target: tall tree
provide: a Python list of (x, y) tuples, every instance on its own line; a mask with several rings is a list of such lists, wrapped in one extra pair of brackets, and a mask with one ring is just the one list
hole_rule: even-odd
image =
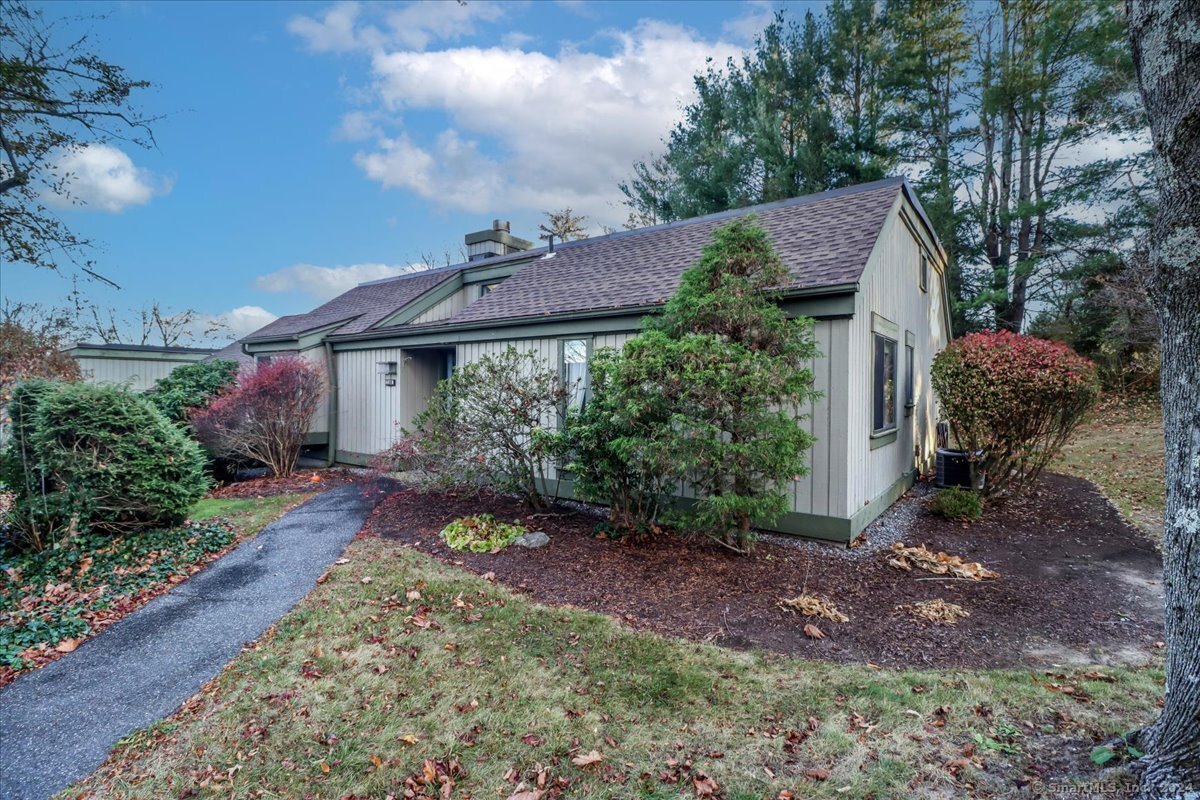
[(64, 155), (89, 145), (119, 140), (146, 147), (154, 144), (149, 119), (132, 106), (131, 95), (151, 84), (128, 77), (123, 69), (93, 54), (89, 35), (72, 36), (62, 20), (46, 20), (42, 10), (19, 0), (0, 0), (0, 260), (56, 270), (64, 259), (97, 278), (91, 263), (84, 258), (90, 242), (70, 230), (43, 202), (48, 194), (72, 201), (69, 177), (58, 166)]
[(885, 178), (897, 163), (896, 142), (890, 127), (897, 96), (887, 76), (893, 66), (893, 38), (875, 0), (833, 0), (828, 9), (829, 29), (826, 56), (830, 86), (830, 103), (838, 134), (832, 144), (832, 163), (833, 181), (841, 185), (850, 185)]
[[(722, 68), (712, 65), (695, 78), (697, 99), (683, 110), (683, 120), (669, 133), (665, 154), (634, 165), (634, 177), (621, 185), (633, 222), (674, 220), (791, 197), (884, 176), (895, 162), (887, 125), (893, 94), (883, 80), (888, 39), (873, 29), (882, 22), (870, 2), (837, 3), (836, 27), (810, 13), (799, 23), (779, 13), (741, 60), (730, 59)], [(835, 57), (830, 50), (836, 45), (847, 52)]]
[(1124, 18), (1118, 7), (1103, 0), (1001, 0), (986, 9), (976, 33), (978, 131), (975, 142), (980, 159), (972, 186), (970, 212), (986, 270), (977, 301), (989, 307), (992, 323), (1015, 332), (1023, 327), (1031, 297), (1031, 279), (1050, 262), (1075, 254), (1068, 242), (1070, 212), (1083, 192), (1116, 176), (1125, 164), (1119, 159), (1074, 163), (1080, 148), (1104, 134), (1119, 135), (1138, 126), (1140, 109), (1129, 101), (1133, 75), (1125, 40)]
[(889, 0), (884, 12), (896, 43), (890, 80), (900, 99), (892, 124), (898, 134), (901, 159), (906, 163), (920, 165), (914, 185), (932, 224), (947, 253), (947, 282), (950, 295), (953, 333), (960, 334), (967, 330), (960, 254), (964, 248), (962, 225), (965, 220), (956, 196), (963, 182), (963, 145), (966, 135), (963, 120), (968, 110), (962, 100), (971, 54), (971, 38), (967, 30), (968, 0)]
[(1141, 774), (1140, 799), (1191, 796), (1200, 791), (1200, 612), (1200, 359), (1196, 345), (1200, 340), (1200, 158), (1200, 5), (1193, 0), (1162, 2), (1129, 0), (1130, 35), (1141, 94), (1149, 121), (1155, 156), (1155, 175), (1159, 192), (1157, 214), (1141, 251), (1140, 270), (1160, 321), (1162, 355), (1161, 378), (1166, 454), (1167, 496), (1163, 537), (1166, 661), (1166, 692), (1161, 716), (1143, 734), (1145, 756), (1139, 763)]

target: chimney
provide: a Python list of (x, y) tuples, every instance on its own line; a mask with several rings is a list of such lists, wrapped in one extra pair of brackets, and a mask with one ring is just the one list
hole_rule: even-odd
[(510, 221), (495, 219), (490, 229), (473, 233), (468, 233), (464, 238), (470, 261), (480, 260), (516, 252), (529, 250), (533, 248), (533, 242), (516, 237), (511, 234)]

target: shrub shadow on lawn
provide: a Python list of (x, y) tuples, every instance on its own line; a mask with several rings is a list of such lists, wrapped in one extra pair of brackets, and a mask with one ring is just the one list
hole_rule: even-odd
[[(991, 510), (973, 525), (948, 522), (927, 511), (928, 492), (912, 492), (867, 531), (868, 546), (859, 554), (765, 537), (750, 556), (738, 556), (703, 539), (665, 535), (647, 544), (631, 545), (594, 537), (597, 516), (567, 507), (554, 514), (532, 516), (513, 497), (401, 490), (385, 500), (369, 520), (365, 532), (398, 541), (479, 574), (494, 573), (496, 579), (542, 602), (583, 607), (615, 616), (635, 627), (740, 648), (759, 648), (802, 657), (893, 666), (946, 667), (1012, 666), (1073, 661), (1103, 663), (1144, 661), (1162, 635), (1157, 553), (1086, 480), (1047, 474), (1030, 498)], [(457, 517), (486, 512), (551, 535), (548, 546), (531, 550), (512, 546), (496, 554), (470, 554), (449, 549), (437, 535), (443, 526)], [(1002, 575), (995, 581), (960, 580), (888, 567), (888, 549), (869, 546), (874, 530), (910, 545), (923, 545), (984, 564)], [(939, 598), (961, 606), (971, 615), (954, 626), (913, 621), (896, 607)], [(778, 607), (779, 600), (804, 593), (825, 597), (851, 619), (841, 624), (803, 617)], [(804, 626), (812, 621), (827, 635), (818, 641), (805, 635)]]

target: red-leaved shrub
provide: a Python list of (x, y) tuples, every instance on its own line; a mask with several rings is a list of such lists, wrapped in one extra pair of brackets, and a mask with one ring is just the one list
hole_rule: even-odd
[(998, 497), (1019, 494), (1034, 481), (1098, 397), (1100, 386), (1094, 364), (1063, 344), (1025, 335), (990, 331), (972, 334), (953, 341), (935, 357), (932, 368), (932, 385), (939, 398), (958, 446), (968, 453), (976, 483), (987, 496)]
[(224, 391), (206, 407), (193, 414), (192, 423), (198, 439), (214, 457), (238, 460), (249, 459), (263, 463), (274, 475), (285, 476), (293, 472), (311, 420), (320, 405), (324, 383), (321, 370), (300, 358), (284, 356), (257, 365), (256, 370), (243, 372), (235, 385)]

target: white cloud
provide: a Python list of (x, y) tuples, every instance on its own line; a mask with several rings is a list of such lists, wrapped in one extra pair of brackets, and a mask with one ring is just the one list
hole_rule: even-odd
[(293, 17), (288, 23), (287, 27), (290, 32), (304, 39), (309, 48), (318, 52), (344, 52), (356, 49), (364, 45), (366, 41), (364, 37), (371, 36), (370, 32), (358, 30), (356, 25), (360, 12), (360, 5), (356, 2), (340, 2), (330, 6), (319, 19), (303, 16)]
[(303, 39), (310, 49), (319, 52), (347, 52), (357, 49), (372, 49), (391, 45), (421, 50), (436, 40), (454, 40), (477, 33), (477, 23), (496, 21), (504, 16), (505, 8), (499, 3), (486, 0), (473, 0), (467, 3), (447, 2), (443, 0), (419, 0), (399, 8), (388, 8), (377, 5), (364, 5), (352, 1), (335, 3), (317, 17), (295, 16), (288, 22), (288, 30)]
[(55, 174), (64, 180), (67, 194), (49, 193), (44, 197), (48, 203), (61, 207), (70, 207), (80, 202), (90, 208), (117, 213), (131, 206), (147, 204), (154, 196), (168, 193), (172, 187), (172, 182), (157, 177), (147, 170), (137, 167), (129, 156), (115, 147), (104, 144), (91, 144), (63, 152), (57, 159), (53, 167)]
[(736, 41), (749, 44), (773, 21), (776, 11), (772, 0), (747, 0), (744, 4), (746, 11), (741, 15), (724, 22), (722, 28), (724, 33)]
[(236, 339), (246, 336), (278, 318), (279, 316), (259, 306), (246, 305), (238, 307), (226, 312), (213, 316), (213, 321), (222, 323), (228, 330), (230, 337)]
[(336, 133), (337, 138), (348, 141), (360, 141), (383, 136), (381, 128), (377, 125), (374, 114), (366, 111), (352, 111), (344, 114)]
[(256, 289), (272, 292), (304, 292), (319, 301), (328, 300), (354, 287), (363, 282), (396, 276), (414, 270), (414, 265), (391, 265), (379, 263), (362, 263), (344, 266), (326, 267), (308, 264), (296, 264), (258, 277), (253, 284)]
[(451, 123), (438, 134), (420, 141), (411, 128), (396, 135), (376, 135), (372, 147), (362, 149), (354, 159), (366, 175), (384, 186), (404, 189), (448, 207), (471, 211), (543, 210), (570, 206), (599, 223), (620, 221), (618, 182), (630, 175), (632, 163), (661, 149), (661, 141), (680, 116), (681, 106), (693, 98), (693, 77), (711, 57), (719, 63), (738, 50), (733, 44), (705, 42), (688, 28), (645, 19), (630, 31), (609, 31), (602, 36), (613, 44), (609, 53), (594, 53), (567, 46), (554, 55), (511, 47), (464, 47), (430, 51), (379, 48), (372, 50), (373, 87), (381, 110), (397, 120), (402, 112), (429, 111), (445, 113)]

